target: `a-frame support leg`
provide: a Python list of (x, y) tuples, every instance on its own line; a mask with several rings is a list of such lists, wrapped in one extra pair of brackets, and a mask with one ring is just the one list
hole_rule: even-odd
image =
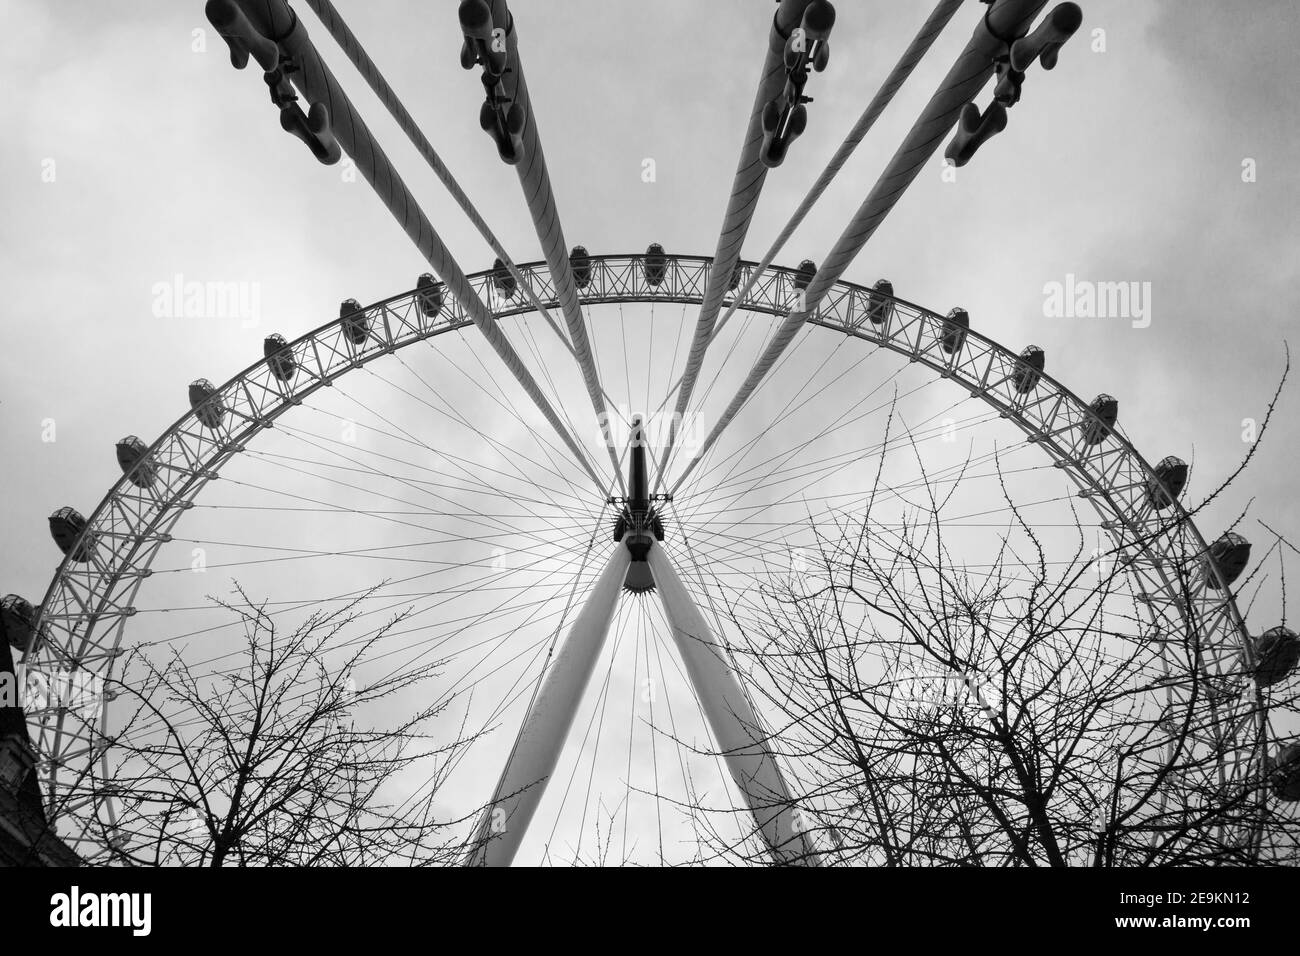
[(630, 560), (628, 548), (617, 546), (548, 668), (507, 762), (491, 803), (486, 807), (467, 861), (470, 866), (508, 866), (516, 853), (550, 779), (612, 623)]
[(799, 829), (795, 809), (775, 758), (767, 746), (767, 738), (722, 646), (718, 644), (699, 609), (681, 581), (663, 547), (656, 545), (650, 549), (647, 559), (675, 641), (719, 749), (762, 834), (777, 863), (816, 864), (817, 858), (805, 833)]

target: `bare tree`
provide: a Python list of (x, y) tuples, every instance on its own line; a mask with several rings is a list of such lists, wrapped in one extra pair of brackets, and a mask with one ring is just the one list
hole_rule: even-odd
[[(422, 692), (439, 669), (436, 662), (361, 684), (354, 678), (368, 654), (405, 615), (399, 614), (373, 632), (345, 641), (369, 592), (332, 611), (314, 611), (288, 635), (277, 632), (277, 620), (236, 586), (240, 603), (216, 602), (236, 615), (245, 633), (240, 663), (232, 669), (201, 673), (174, 650), (158, 659), (155, 646), (134, 650), (108, 692), (130, 702), (107, 745), (114, 765), (113, 779), (93, 784), (97, 822), (116, 862), (137, 865), (432, 865), (460, 863), (464, 850), (452, 833), (459, 821), (436, 818), (432, 801), (454, 757), (473, 739), (462, 734), (451, 742), (435, 743), (429, 728), (451, 700), (405, 712), (404, 696)], [(400, 800), (399, 773), (418, 773), (425, 782), (417, 800)]]
[[(1207, 666), (1195, 589), (1203, 580), (1207, 556), (1190, 535), (1190, 515), (1173, 515), (1165, 531), (1180, 544), (1182, 557), (1170, 568), (1171, 586), (1181, 597), (1161, 612), (1126, 585), (1129, 566), (1144, 559), (1140, 548), (1092, 549), (1079, 514), (1069, 553), (1049, 552), (1001, 483), (1011, 520), (997, 539), (992, 565), (970, 568), (955, 556), (945, 535), (942, 493), (927, 485), (929, 504), (912, 508), (898, 531), (873, 515), (873, 506), (833, 528), (819, 527), (816, 567), (804, 580), (773, 583), (750, 606), (731, 608), (732, 623), (744, 633), (751, 682), (763, 699), (775, 747), (790, 767), (792, 802), (825, 864), (1028, 866), (1271, 865), (1300, 862), (1300, 825), (1293, 796), (1280, 798), (1296, 767), (1268, 767), (1275, 743), (1247, 733), (1270, 715), (1294, 725), (1298, 699), (1294, 677), (1265, 687), (1245, 672), (1228, 681)], [(725, 846), (718, 852), (762, 862), (766, 855)], [(1295, 549), (1279, 536), (1269, 555)]]

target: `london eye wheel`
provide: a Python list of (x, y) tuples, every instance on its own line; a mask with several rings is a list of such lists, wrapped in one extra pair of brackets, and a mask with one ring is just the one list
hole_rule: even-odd
[[(325, 163), (350, 155), (433, 268), (408, 290), (367, 306), (345, 298), (337, 315), (300, 337), (268, 336), (261, 359), (221, 383), (190, 383), (187, 411), (152, 442), (128, 435), (115, 447), (122, 476), (88, 514), (61, 508), (49, 521), (64, 558), (38, 607), (6, 598), (6, 627), (28, 668), (122, 681), (133, 648), (180, 655), (209, 679), (240, 666), (239, 624), (209, 598), (234, 583), (285, 627), (322, 608), (358, 607), (323, 656), (327, 668), (396, 614), (367, 659), (339, 678), (366, 683), (408, 673), (428, 676), (391, 707), (431, 708), (450, 746), (437, 761), (403, 769), (386, 797), (403, 808), (431, 799), (470, 863), (605, 861), (699, 862), (740, 857), (816, 863), (827, 849), (822, 807), (807, 788), (819, 758), (770, 704), (784, 692), (758, 663), (774, 596), (816, 589), (820, 565), (859, 527), (878, 550), (901, 547), (919, 512), (937, 516), (950, 566), (970, 577), (996, 566), (1011, 588), (1030, 587), (1043, 566), (1067, 564), (1085, 528), (1121, 582), (1094, 596), (1103, 634), (1072, 666), (1094, 669), (1119, 660), (1137, 692), (1116, 703), (1096, 758), (1140, 749), (1155, 767), (1177, 745), (1203, 780), (1159, 778), (1159, 786), (1249, 787), (1280, 803), (1295, 799), (1295, 751), (1271, 727), (1267, 695), (1295, 666), (1297, 640), (1285, 628), (1250, 634), (1232, 588), (1250, 555), (1240, 535), (1203, 536), (1181, 502), (1189, 468), (1172, 454), (1153, 464), (1126, 440), (1113, 397), (1080, 398), (1049, 374), (1043, 349), (996, 344), (963, 308), (926, 309), (882, 280), (854, 284), (843, 273), (923, 163), (957, 126), (947, 156), (962, 165), (1003, 125), (1030, 67), (1050, 68), (1078, 22), (1078, 7), (1063, 3), (1034, 26), (1044, 2), (997, 0), (982, 11), (970, 42), (848, 228), (821, 260), (774, 266), (788, 230), (759, 262), (741, 258), (741, 245), (764, 181), (809, 121), (804, 89), (826, 65), (835, 12), (822, 0), (782, 0), (717, 251), (685, 256), (656, 244), (633, 254), (605, 254), (565, 243), (520, 62), (517, 29), (502, 0), (461, 3), (462, 64), (483, 77), (482, 125), (503, 161), (516, 166), (545, 260), (517, 265), (459, 194), (500, 257), (486, 270), (467, 273), (442, 243), (286, 3), (211, 0), (207, 16), (229, 43), (234, 64), (263, 66), (283, 125)], [(122, 700), (111, 692), (89, 710), (55, 702), (27, 713), (50, 819), (87, 861), (107, 861), (147, 835), (115, 796)], [(329, 0), (307, 1), (441, 177), (449, 174)], [(845, 144), (851, 150), (961, 3), (941, 1)], [(993, 79), (995, 100), (982, 112), (970, 102)]]

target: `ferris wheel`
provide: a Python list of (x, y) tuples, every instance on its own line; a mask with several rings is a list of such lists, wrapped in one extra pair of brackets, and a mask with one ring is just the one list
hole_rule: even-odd
[[(874, 549), (901, 548), (918, 512), (932, 510), (963, 574), (998, 566), (1021, 584), (1071, 552), (1086, 504), (1099, 549), (1124, 583), (1098, 597), (1111, 643), (1095, 661), (1123, 658), (1144, 703), (1116, 705), (1115, 730), (1097, 753), (1141, 739), (1154, 766), (1174, 747), (1209, 758), (1188, 761), (1219, 787), (1248, 786), (1284, 807), (1300, 798), (1300, 750), (1272, 727), (1268, 695), (1295, 671), (1300, 641), (1285, 627), (1250, 633), (1232, 591), (1249, 562), (1250, 544), (1233, 532), (1207, 540), (1181, 502), (1190, 468), (1171, 454), (1152, 464), (1125, 438), (1114, 397), (1080, 398), (1049, 374), (1043, 349), (998, 345), (962, 307), (931, 310), (897, 293), (890, 282), (852, 283), (843, 274), (935, 150), (962, 166), (1004, 127), (1031, 71), (1052, 68), (1082, 14), (1063, 2), (1034, 26), (1045, 0), (996, 0), (979, 7), (972, 38), (846, 229), (819, 262), (775, 266), (788, 238), (945, 26), (962, 10), (961, 0), (939, 2), (802, 205), (761, 260), (742, 259), (742, 246), (767, 173), (783, 164), (811, 118), (806, 90), (828, 66), (835, 11), (825, 0), (781, 0), (715, 254), (684, 255), (651, 242), (644, 252), (605, 254), (566, 242), (520, 60), (518, 28), (502, 0), (465, 0), (459, 8), (463, 66), (483, 80), (480, 122), (502, 161), (515, 167), (545, 258), (517, 264), (491, 232), (329, 0), (306, 1), (498, 255), (489, 268), (468, 273), (444, 245), (285, 0), (209, 0), (207, 16), (229, 44), (234, 66), (261, 65), (282, 125), (325, 164), (349, 155), (432, 267), (406, 290), (367, 306), (345, 297), (336, 316), (299, 337), (268, 336), (260, 359), (222, 383), (191, 382), (187, 410), (153, 442), (129, 435), (115, 446), (121, 477), (88, 515), (63, 507), (49, 521), (63, 558), (39, 606), (10, 595), (3, 605), (6, 630), (29, 670), (96, 675), (112, 685), (132, 647), (181, 654), (210, 677), (239, 666), (237, 628), (207, 597), (232, 580), (288, 627), (315, 608), (362, 608), (325, 657), (343, 661), (370, 628), (401, 614), (362, 668), (341, 677), (362, 682), (429, 669), (438, 730), (467, 741), (434, 771), (411, 767), (392, 798), (404, 807), (433, 798), (476, 865), (604, 859), (699, 862), (727, 858), (728, 847), (784, 863), (818, 863), (827, 839), (807, 783), (818, 756), (791, 743), (801, 732), (770, 705), (783, 692), (755, 662), (773, 595), (817, 591), (818, 565), (850, 527), (869, 527)], [(110, 693), (89, 712), (57, 702), (27, 713), (50, 820), (88, 861), (107, 861), (141, 836), (113, 799), (120, 703)], [(993, 79), (993, 101), (982, 111), (973, 102)]]

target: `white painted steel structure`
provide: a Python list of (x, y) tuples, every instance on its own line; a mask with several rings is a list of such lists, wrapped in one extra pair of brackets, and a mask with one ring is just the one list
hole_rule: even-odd
[[(1207, 681), (1218, 690), (1200, 705), (1190, 735), (1196, 747), (1209, 749), (1222, 780), (1261, 774), (1267, 745), (1260, 708), (1253, 707), (1253, 651), (1230, 589), (1206, 557), (1206, 543), (1178, 503), (1162, 511), (1152, 507), (1149, 491), (1156, 474), (1139, 453), (1113, 428), (1097, 443), (1087, 439), (1102, 424), (1087, 404), (1045, 373), (1030, 392), (1017, 391), (1014, 380), (1021, 366), (1018, 354), (971, 330), (952, 354), (941, 347), (948, 327), (943, 316), (892, 296), (869, 317), (869, 305), (883, 302), (879, 293), (842, 281), (829, 290), (807, 322), (834, 334), (867, 339), (967, 390), (1020, 428), (1077, 485), (1079, 495), (1097, 510), (1156, 627), (1178, 621), (1196, 635)], [(410, 345), (472, 324), (473, 319), (450, 297), (437, 316), (425, 316), (414, 290), (365, 307), (368, 329), (362, 342), (351, 339), (346, 318), (332, 321), (289, 344), (298, 372), (288, 383), (274, 376), (267, 361), (259, 361), (220, 386), (206, 404), (186, 413), (150, 445), (145, 460), (156, 472), (155, 482), (139, 487), (125, 475), (95, 508), (77, 545), (60, 565), (40, 606), (36, 639), (24, 663), (111, 676), (123, 648), (123, 635), (152, 562), (194, 500), (233, 457), (313, 392), (331, 386), (339, 377)], [(708, 630), (658, 546), (651, 562), (669, 618), (718, 743), (770, 846), (785, 858), (802, 856), (801, 839), (782, 797), (779, 772), (758, 741), (757, 723), (723, 658), (707, 640)], [(28, 715), (51, 810), (69, 812), (63, 798), (89, 775), (111, 776), (106, 701), (97, 721), (80, 722), (58, 707), (32, 711)], [(708, 285), (709, 259), (668, 255), (663, 282), (647, 284), (641, 255), (593, 256), (591, 281), (580, 293), (583, 304), (645, 302), (699, 304)], [(542, 778), (570, 717), (556, 710), (525, 727), (516, 754), (540, 740), (546, 746), (508, 765), (499, 794), (511, 795), (513, 785)], [(553, 669), (567, 689), (580, 688), (589, 655), (612, 611), (606, 586), (579, 618), (573, 664)], [(774, 267), (756, 278), (739, 309), (781, 317), (788, 314), (796, 272)], [(489, 305), (494, 322), (531, 311), (531, 305), (499, 295), (489, 270), (467, 278), (473, 294)], [(543, 263), (520, 266), (544, 302), (555, 305), (555, 289)], [(1163, 692), (1174, 702), (1190, 691), (1172, 682)], [(215, 428), (204, 425), (200, 415), (222, 412)], [(1165, 655), (1165, 644), (1154, 640), (1152, 654)], [(616, 555), (605, 577), (618, 578)]]

